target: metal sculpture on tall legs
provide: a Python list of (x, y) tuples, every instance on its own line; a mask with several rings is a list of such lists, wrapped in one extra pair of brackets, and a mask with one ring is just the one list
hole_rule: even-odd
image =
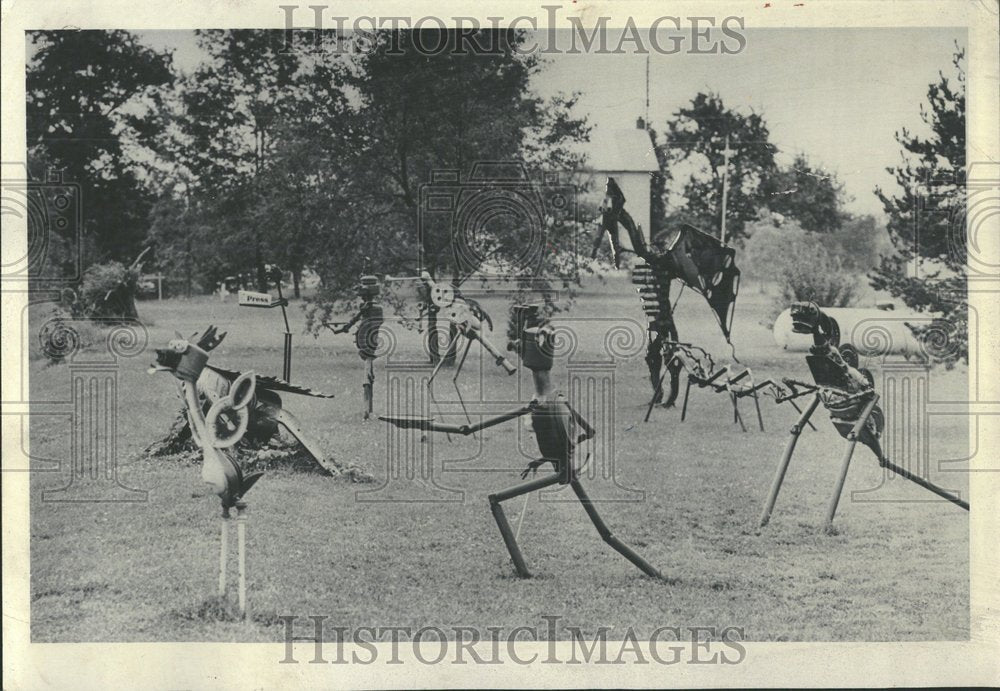
[(224, 596), (227, 590), (228, 542), (228, 527), (232, 509), (236, 510), (238, 550), (238, 602), (241, 616), (246, 617), (246, 527), (248, 511), (244, 497), (263, 474), (259, 472), (245, 474), (231, 449), (246, 433), (250, 416), (249, 408), (254, 398), (257, 378), (253, 372), (244, 373), (234, 380), (228, 394), (215, 402), (206, 414), (203, 410), (197, 387), (198, 378), (207, 364), (209, 351), (219, 345), (225, 334), (217, 335), (214, 327), (209, 327), (194, 344), (180, 337), (169, 342), (167, 348), (156, 350), (156, 359), (152, 372), (168, 372), (180, 380), (193, 438), (203, 451), (202, 478), (221, 499), (222, 507), (219, 595)]
[(383, 308), (376, 302), (381, 292), (377, 276), (367, 275), (361, 277), (360, 282), (354, 289), (361, 301), (360, 309), (348, 322), (332, 322), (323, 324), (336, 334), (345, 333), (357, 324), (359, 324), (355, 334), (355, 343), (360, 357), (364, 363), (362, 387), (364, 404), (363, 409), (363, 419), (368, 420), (373, 412), (373, 390), (375, 379), (374, 364), (379, 344), (380, 332), (384, 319)]
[(676, 351), (672, 344), (679, 341), (670, 296), (671, 281), (676, 278), (705, 298), (713, 311), (725, 337), (729, 341), (740, 275), (735, 263), (735, 251), (715, 238), (687, 224), (663, 231), (647, 243), (644, 234), (624, 208), (626, 199), (613, 177), (609, 177), (602, 206), (600, 231), (595, 238), (592, 254), (595, 258), (606, 233), (610, 239), (615, 266), (619, 268), (624, 254), (633, 253), (640, 261), (632, 267), (632, 281), (637, 287), (648, 321), (649, 340), (646, 357), (653, 394), (651, 406), (661, 402), (663, 382), (668, 372), (670, 376), (670, 391), (663, 407), (674, 406), (679, 390), (679, 376), (683, 365), (674, 358)]
[(790, 379), (784, 381), (790, 392), (775, 398), (779, 402), (813, 393), (813, 398), (791, 430), (791, 435), (777, 470), (759, 520), (760, 528), (768, 523), (799, 437), (814, 411), (822, 403), (827, 410), (836, 429), (848, 441), (834, 491), (829, 501), (825, 525), (830, 529), (838, 506), (855, 447), (859, 441), (872, 450), (881, 466), (925, 488), (964, 509), (969, 510), (968, 502), (891, 462), (883, 452), (880, 441), (884, 426), (884, 415), (878, 404), (879, 396), (875, 391), (873, 375), (859, 365), (858, 353), (852, 344), (840, 344), (840, 332), (836, 321), (823, 312), (814, 302), (793, 303), (791, 310), (794, 332), (813, 335), (814, 344), (806, 357), (815, 385)]
[[(490, 508), (518, 575), (525, 579), (531, 575), (502, 505), (504, 501), (558, 484), (569, 485), (603, 540), (647, 575), (659, 579), (664, 576), (610, 531), (580, 482), (573, 457), (576, 446), (594, 436), (594, 429), (561, 395), (554, 392), (550, 376), (553, 360), (552, 332), (545, 319), (540, 305), (515, 306), (514, 316), (521, 337), (507, 346), (520, 356), (522, 363), (531, 370), (536, 396), (528, 405), (474, 424), (453, 425), (436, 422), (433, 418), (398, 416), (383, 416), (379, 418), (399, 427), (466, 435), (530, 414), (541, 457), (531, 462), (521, 475), (526, 482), (489, 495)], [(536, 479), (526, 480), (548, 462), (554, 466), (555, 473)]]

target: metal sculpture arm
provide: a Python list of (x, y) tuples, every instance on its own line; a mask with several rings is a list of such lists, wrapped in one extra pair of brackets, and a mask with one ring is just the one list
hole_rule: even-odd
[(351, 329), (362, 317), (361, 313), (359, 312), (346, 322), (323, 322), (322, 325), (330, 329), (333, 333), (338, 334), (345, 333)]
[(530, 414), (534, 409), (534, 403), (484, 420), (477, 423), (458, 425), (437, 422), (434, 418), (411, 416), (379, 416), (379, 419), (403, 429), (419, 429), (423, 431), (443, 432), (450, 434), (458, 434), (467, 436), (484, 429), (495, 426), (524, 415)]

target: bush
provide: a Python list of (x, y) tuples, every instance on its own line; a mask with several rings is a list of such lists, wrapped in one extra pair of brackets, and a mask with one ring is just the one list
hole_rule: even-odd
[(84, 274), (79, 297), (83, 313), (90, 317), (118, 319), (136, 319), (138, 315), (135, 306), (135, 297), (139, 275), (138, 269), (129, 268), (118, 262), (113, 261), (105, 264), (95, 264), (88, 268)]
[(799, 225), (776, 216), (762, 216), (750, 229), (751, 235), (744, 248), (744, 264), (758, 277), (773, 276), (779, 288), (779, 295), (770, 316), (775, 317), (793, 301), (812, 301), (824, 307), (846, 307), (856, 302), (862, 278), (847, 266), (843, 258), (830, 248), (830, 243), (823, 242), (824, 236), (802, 229)]

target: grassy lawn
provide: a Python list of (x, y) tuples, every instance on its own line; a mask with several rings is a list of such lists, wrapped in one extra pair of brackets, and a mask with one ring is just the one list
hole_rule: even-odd
[[(613, 405), (604, 407), (604, 444), (613, 441), (614, 476), (621, 486), (644, 491), (643, 501), (604, 502), (598, 506), (611, 529), (668, 576), (671, 583), (652, 581), (603, 544), (578, 503), (531, 499), (519, 539), (534, 578), (518, 581), (488, 508), (486, 494), (514, 484), (532, 440), (521, 422), (509, 422), (475, 438), (431, 440), (437, 480), (460, 502), (374, 501), (389, 472), (386, 424), (361, 421), (361, 365), (350, 337), (325, 334), (318, 339), (300, 333), (304, 319), (295, 305), (290, 312), (295, 336), (293, 380), (337, 395), (332, 401), (286, 396), (285, 402), (336, 461), (359, 465), (377, 479), (369, 485), (292, 470), (271, 471), (250, 493), (250, 622), (231, 621), (213, 600), (218, 560), (219, 501), (202, 489), (199, 468), (142, 456), (143, 448), (166, 431), (178, 406), (173, 378), (145, 373), (155, 347), (163, 346), (176, 329), (187, 335), (213, 323), (230, 334), (211, 360), (224, 367), (277, 374), (281, 363), (280, 314), (206, 299), (139, 303), (149, 330), (149, 352), (120, 361), (117, 458), (121, 483), (149, 491), (145, 503), (43, 503), (40, 492), (66, 484), (65, 472), (32, 473), (31, 536), (32, 638), (36, 641), (278, 641), (284, 633), (278, 615), (328, 615), (330, 626), (537, 626), (545, 614), (588, 632), (607, 625), (619, 637), (629, 625), (641, 634), (663, 626), (742, 626), (747, 640), (967, 640), (969, 619), (968, 514), (899, 479), (881, 495), (896, 501), (853, 501), (849, 493), (877, 486), (882, 474), (869, 451), (858, 447), (832, 536), (821, 528), (844, 444), (820, 410), (801, 439), (770, 525), (758, 533), (757, 518), (796, 413), (789, 405), (761, 401), (767, 432), (758, 432), (750, 403), (741, 406), (750, 431), (743, 434), (733, 422), (727, 398), (694, 390), (687, 421), (680, 423), (680, 410), (654, 410), (650, 423), (642, 424), (649, 388), (641, 352), (616, 363)], [(590, 283), (567, 318), (579, 336), (575, 360), (606, 358), (602, 343), (615, 318), (643, 319), (635, 294), (622, 278)], [(780, 351), (762, 322), (769, 300), (748, 285), (737, 306), (734, 340), (741, 361), (752, 366), (757, 377), (808, 376), (803, 354)], [(477, 400), (481, 370), (486, 412), (504, 409), (530, 386), (525, 372), (508, 378), (474, 347), (462, 381), (467, 400)], [(701, 299), (688, 292), (677, 309), (681, 338), (709, 347), (723, 363), (732, 357)], [(938, 415), (927, 433), (930, 458), (964, 458), (970, 453), (965, 418)], [(66, 420), (40, 417), (31, 421), (33, 458), (69, 459)], [(32, 400), (68, 398), (70, 369), (36, 361), (30, 369)], [(932, 372), (934, 398), (964, 397), (966, 370)], [(496, 298), (483, 301), (498, 323), (493, 343), (504, 346), (505, 306)], [(420, 359), (417, 334), (400, 333), (396, 351), (401, 359)], [(376, 412), (386, 411), (385, 359), (377, 365)], [(393, 488), (410, 484), (417, 497), (430, 496), (419, 480), (396, 479)], [(965, 474), (945, 475), (949, 487), (967, 490)], [(450, 371), (443, 371), (438, 398), (450, 399)], [(520, 498), (505, 505), (513, 522), (523, 507)], [(610, 486), (599, 479), (586, 482), (596, 496)], [(566, 370), (559, 366), (552, 372), (565, 386)]]

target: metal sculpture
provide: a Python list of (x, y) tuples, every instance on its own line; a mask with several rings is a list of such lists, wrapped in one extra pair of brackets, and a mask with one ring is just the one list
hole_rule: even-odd
[(574, 453), (577, 445), (593, 437), (596, 431), (561, 395), (554, 392), (550, 376), (553, 360), (553, 335), (539, 305), (515, 306), (514, 317), (521, 337), (507, 347), (517, 352), (523, 364), (531, 370), (535, 393), (534, 399), (527, 405), (474, 424), (455, 425), (436, 422), (434, 418), (399, 416), (379, 416), (384, 420), (398, 427), (466, 435), (530, 414), (541, 458), (531, 462), (521, 474), (523, 480), (537, 473), (537, 469), (550, 462), (556, 471), (552, 474), (528, 481), (489, 495), (490, 508), (518, 575), (528, 579), (531, 575), (517, 541), (517, 534), (513, 531), (502, 507), (503, 502), (556, 484), (569, 485), (604, 541), (649, 576), (662, 579), (662, 575), (639, 555), (615, 536), (603, 521), (579, 480), (579, 469), (574, 464)]
[[(247, 435), (270, 438), (280, 423), (326, 468), (322, 452), (306, 438), (297, 420), (282, 407), (277, 391), (330, 398), (276, 379), (258, 376), (253, 372), (238, 373), (208, 365), (209, 353), (221, 343), (226, 334), (219, 334), (212, 325), (192, 343), (179, 334), (164, 348), (156, 350), (156, 360), (149, 372), (167, 372), (179, 379), (192, 438), (203, 453), (202, 479), (221, 500), (222, 510), (219, 586), (219, 597), (226, 595), (228, 580), (228, 525), (234, 508), (236, 512), (238, 550), (238, 602), (241, 615), (246, 616), (246, 530), (248, 511), (245, 496), (262, 476), (262, 472), (245, 472), (236, 455), (235, 445)], [(221, 387), (210, 379), (214, 374), (229, 385)]]
[[(467, 420), (472, 422), (457, 383), (472, 344), (475, 341), (494, 358), (495, 364), (512, 376), (518, 370), (489, 340), (483, 333), (483, 326), (492, 331), (492, 320), (478, 302), (463, 295), (458, 287), (437, 282), (424, 270), (419, 278), (386, 276), (386, 282), (412, 282), (419, 286), (417, 307), (422, 315), (432, 311), (449, 324), (449, 330), (453, 333), (444, 350), (445, 354), (456, 352), (461, 345), (460, 339), (466, 340), (451, 382)], [(427, 383), (431, 400), (437, 403), (433, 391), (434, 380), (447, 359), (441, 356), (433, 369)], [(436, 334), (430, 334), (430, 338), (435, 338)]]
[[(773, 386), (771, 379), (756, 384), (751, 368), (746, 368), (733, 376), (730, 366), (716, 367), (714, 360), (708, 352), (697, 346), (687, 343), (668, 341), (664, 344), (673, 350), (673, 358), (679, 362), (688, 375), (681, 414), (681, 421), (685, 421), (692, 385), (716, 393), (724, 393), (729, 396), (733, 407), (733, 422), (739, 424), (745, 433), (747, 429), (740, 412), (738, 402), (742, 398), (753, 397), (760, 431), (765, 431), (760, 409), (758, 392)], [(644, 421), (648, 420), (655, 402), (650, 401)]]
[(605, 234), (609, 235), (615, 267), (620, 268), (623, 255), (631, 253), (641, 260), (631, 268), (632, 281), (637, 287), (648, 321), (649, 340), (646, 357), (653, 394), (651, 406), (662, 402), (662, 387), (666, 374), (670, 373), (670, 393), (663, 405), (667, 407), (674, 405), (679, 391), (679, 376), (683, 365), (674, 357), (676, 350), (671, 344), (679, 341), (670, 296), (671, 281), (677, 279), (704, 297), (716, 318), (726, 339), (730, 341), (735, 302), (738, 291), (740, 272), (735, 263), (735, 250), (691, 225), (685, 224), (659, 233), (647, 244), (644, 235), (625, 208), (625, 196), (613, 178), (609, 176), (601, 209), (600, 230), (594, 241), (592, 256), (596, 258)]
[(777, 470), (759, 521), (760, 528), (768, 523), (798, 439), (805, 425), (820, 403), (827, 409), (834, 427), (848, 442), (835, 488), (829, 502), (826, 517), (826, 527), (830, 529), (841, 496), (852, 456), (858, 441), (872, 450), (881, 466), (929, 490), (968, 511), (970, 504), (953, 494), (891, 462), (881, 449), (880, 440), (884, 425), (884, 415), (878, 404), (879, 396), (874, 387), (874, 379), (870, 371), (860, 366), (857, 350), (850, 344), (840, 344), (840, 331), (836, 321), (823, 312), (815, 303), (803, 302), (792, 305), (793, 330), (798, 333), (812, 334), (814, 342), (806, 359), (815, 384), (788, 379), (784, 380), (789, 392), (775, 398), (780, 402), (813, 393), (813, 398), (791, 430), (791, 435)]
[(364, 402), (363, 419), (368, 420), (373, 412), (373, 388), (375, 380), (374, 365), (380, 338), (380, 330), (384, 320), (383, 308), (376, 302), (381, 293), (377, 276), (366, 275), (361, 277), (359, 284), (355, 286), (355, 292), (362, 301), (359, 310), (348, 322), (331, 322), (322, 324), (336, 334), (346, 333), (357, 324), (359, 324), (354, 336), (358, 353), (364, 364), (362, 385)]
[(243, 306), (262, 308), (280, 307), (284, 323), (285, 330), (283, 334), (283, 360), (282, 377), (286, 382), (291, 380), (292, 350), (292, 334), (290, 330), (286, 309), (288, 301), (282, 294), (281, 280), (283, 275), (281, 269), (276, 266), (272, 266), (265, 275), (268, 280), (275, 283), (278, 295), (276, 299), (267, 293), (244, 290), (240, 290), (238, 294), (238, 305)]

